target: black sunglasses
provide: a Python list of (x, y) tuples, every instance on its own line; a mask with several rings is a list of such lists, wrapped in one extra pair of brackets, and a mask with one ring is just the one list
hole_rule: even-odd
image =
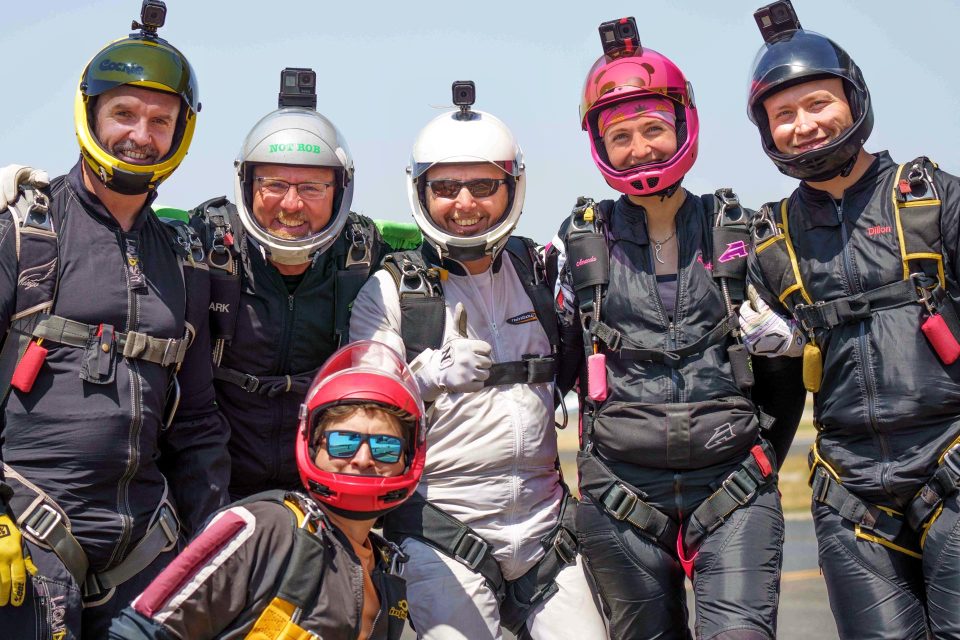
[(481, 178), (467, 181), (462, 181), (451, 179), (445, 179), (431, 180), (426, 183), (431, 189), (434, 196), (444, 198), (456, 198), (459, 194), (462, 188), (466, 187), (473, 197), (482, 198), (489, 197), (496, 193), (501, 185), (506, 183), (506, 179)]
[(325, 449), (332, 458), (349, 459), (356, 455), (363, 443), (367, 442), (374, 460), (385, 463), (395, 463), (399, 461), (404, 449), (404, 439), (395, 436), (382, 434), (365, 434), (351, 431), (339, 430), (331, 430), (323, 433), (322, 438), (325, 443)]

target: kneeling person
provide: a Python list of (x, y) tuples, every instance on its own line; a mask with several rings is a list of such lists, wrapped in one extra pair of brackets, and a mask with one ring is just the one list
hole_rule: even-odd
[(402, 503), (413, 492), (423, 469), (425, 454), (422, 401), (410, 370), (395, 352), (380, 343), (363, 340), (336, 352), (320, 371), (303, 404), (296, 456), (301, 478), (309, 493), (270, 491), (242, 500), (218, 514), (182, 554), (124, 611), (111, 628), (111, 639), (261, 637), (302, 637), (395, 639), (401, 636), (408, 609), (402, 580), (393, 573), (403, 556), (397, 547), (370, 532), (376, 518)]

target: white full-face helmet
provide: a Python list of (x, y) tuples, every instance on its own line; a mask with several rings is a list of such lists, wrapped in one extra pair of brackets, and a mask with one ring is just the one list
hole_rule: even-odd
[[(522, 151), (513, 134), (502, 121), (490, 114), (463, 107), (457, 111), (451, 111), (432, 120), (419, 133), (414, 144), (408, 171), (407, 191), (412, 213), (426, 240), (434, 246), (440, 255), (459, 261), (471, 261), (487, 255), (495, 257), (503, 248), (518, 222), (523, 206), (525, 190), (525, 173)], [(491, 163), (506, 173), (509, 198), (504, 214), (487, 230), (475, 236), (466, 237), (451, 234), (434, 223), (426, 204), (426, 173), (433, 165), (455, 163)]]
[[(266, 115), (253, 128), (246, 137), (236, 161), (235, 200), (241, 222), (249, 236), (261, 247), (270, 259), (280, 264), (300, 264), (310, 261), (315, 254), (324, 252), (333, 244), (345, 226), (351, 206), (354, 186), (354, 164), (345, 140), (333, 123), (313, 109), (298, 106), (281, 108)], [(271, 164), (329, 168), (334, 170), (336, 190), (330, 221), (322, 230), (299, 238), (282, 238), (272, 235), (260, 225), (252, 211), (253, 195), (253, 167), (260, 164)]]

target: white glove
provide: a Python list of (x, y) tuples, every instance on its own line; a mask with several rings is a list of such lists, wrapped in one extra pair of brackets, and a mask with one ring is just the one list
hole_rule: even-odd
[(419, 386), (422, 398), (426, 402), (432, 402), (442, 393), (471, 392), (481, 390), (490, 374), (490, 368), (493, 363), (490, 357), (492, 349), (486, 341), (466, 338), (466, 313), (461, 303), (457, 303), (454, 314), (454, 325), (457, 336), (448, 341), (440, 349), (426, 349), (410, 365)]
[(19, 196), (18, 186), (23, 185), (40, 189), (49, 186), (48, 174), (44, 171), (21, 165), (8, 165), (0, 169), (0, 211), (16, 201)]
[(782, 356), (797, 357), (802, 354), (806, 338), (794, 320), (781, 317), (762, 300), (753, 286), (748, 284), (748, 293), (749, 301), (741, 304), (739, 311), (739, 323), (747, 349), (751, 354), (772, 357)]

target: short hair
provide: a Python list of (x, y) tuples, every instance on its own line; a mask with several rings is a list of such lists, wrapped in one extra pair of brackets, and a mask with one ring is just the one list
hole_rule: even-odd
[(311, 455), (315, 457), (324, 432), (332, 425), (340, 422), (361, 411), (366, 414), (377, 413), (387, 418), (391, 423), (399, 426), (409, 448), (415, 435), (416, 419), (413, 415), (399, 408), (372, 402), (358, 402), (360, 403), (339, 404), (328, 407), (318, 416), (313, 433), (311, 447)]

